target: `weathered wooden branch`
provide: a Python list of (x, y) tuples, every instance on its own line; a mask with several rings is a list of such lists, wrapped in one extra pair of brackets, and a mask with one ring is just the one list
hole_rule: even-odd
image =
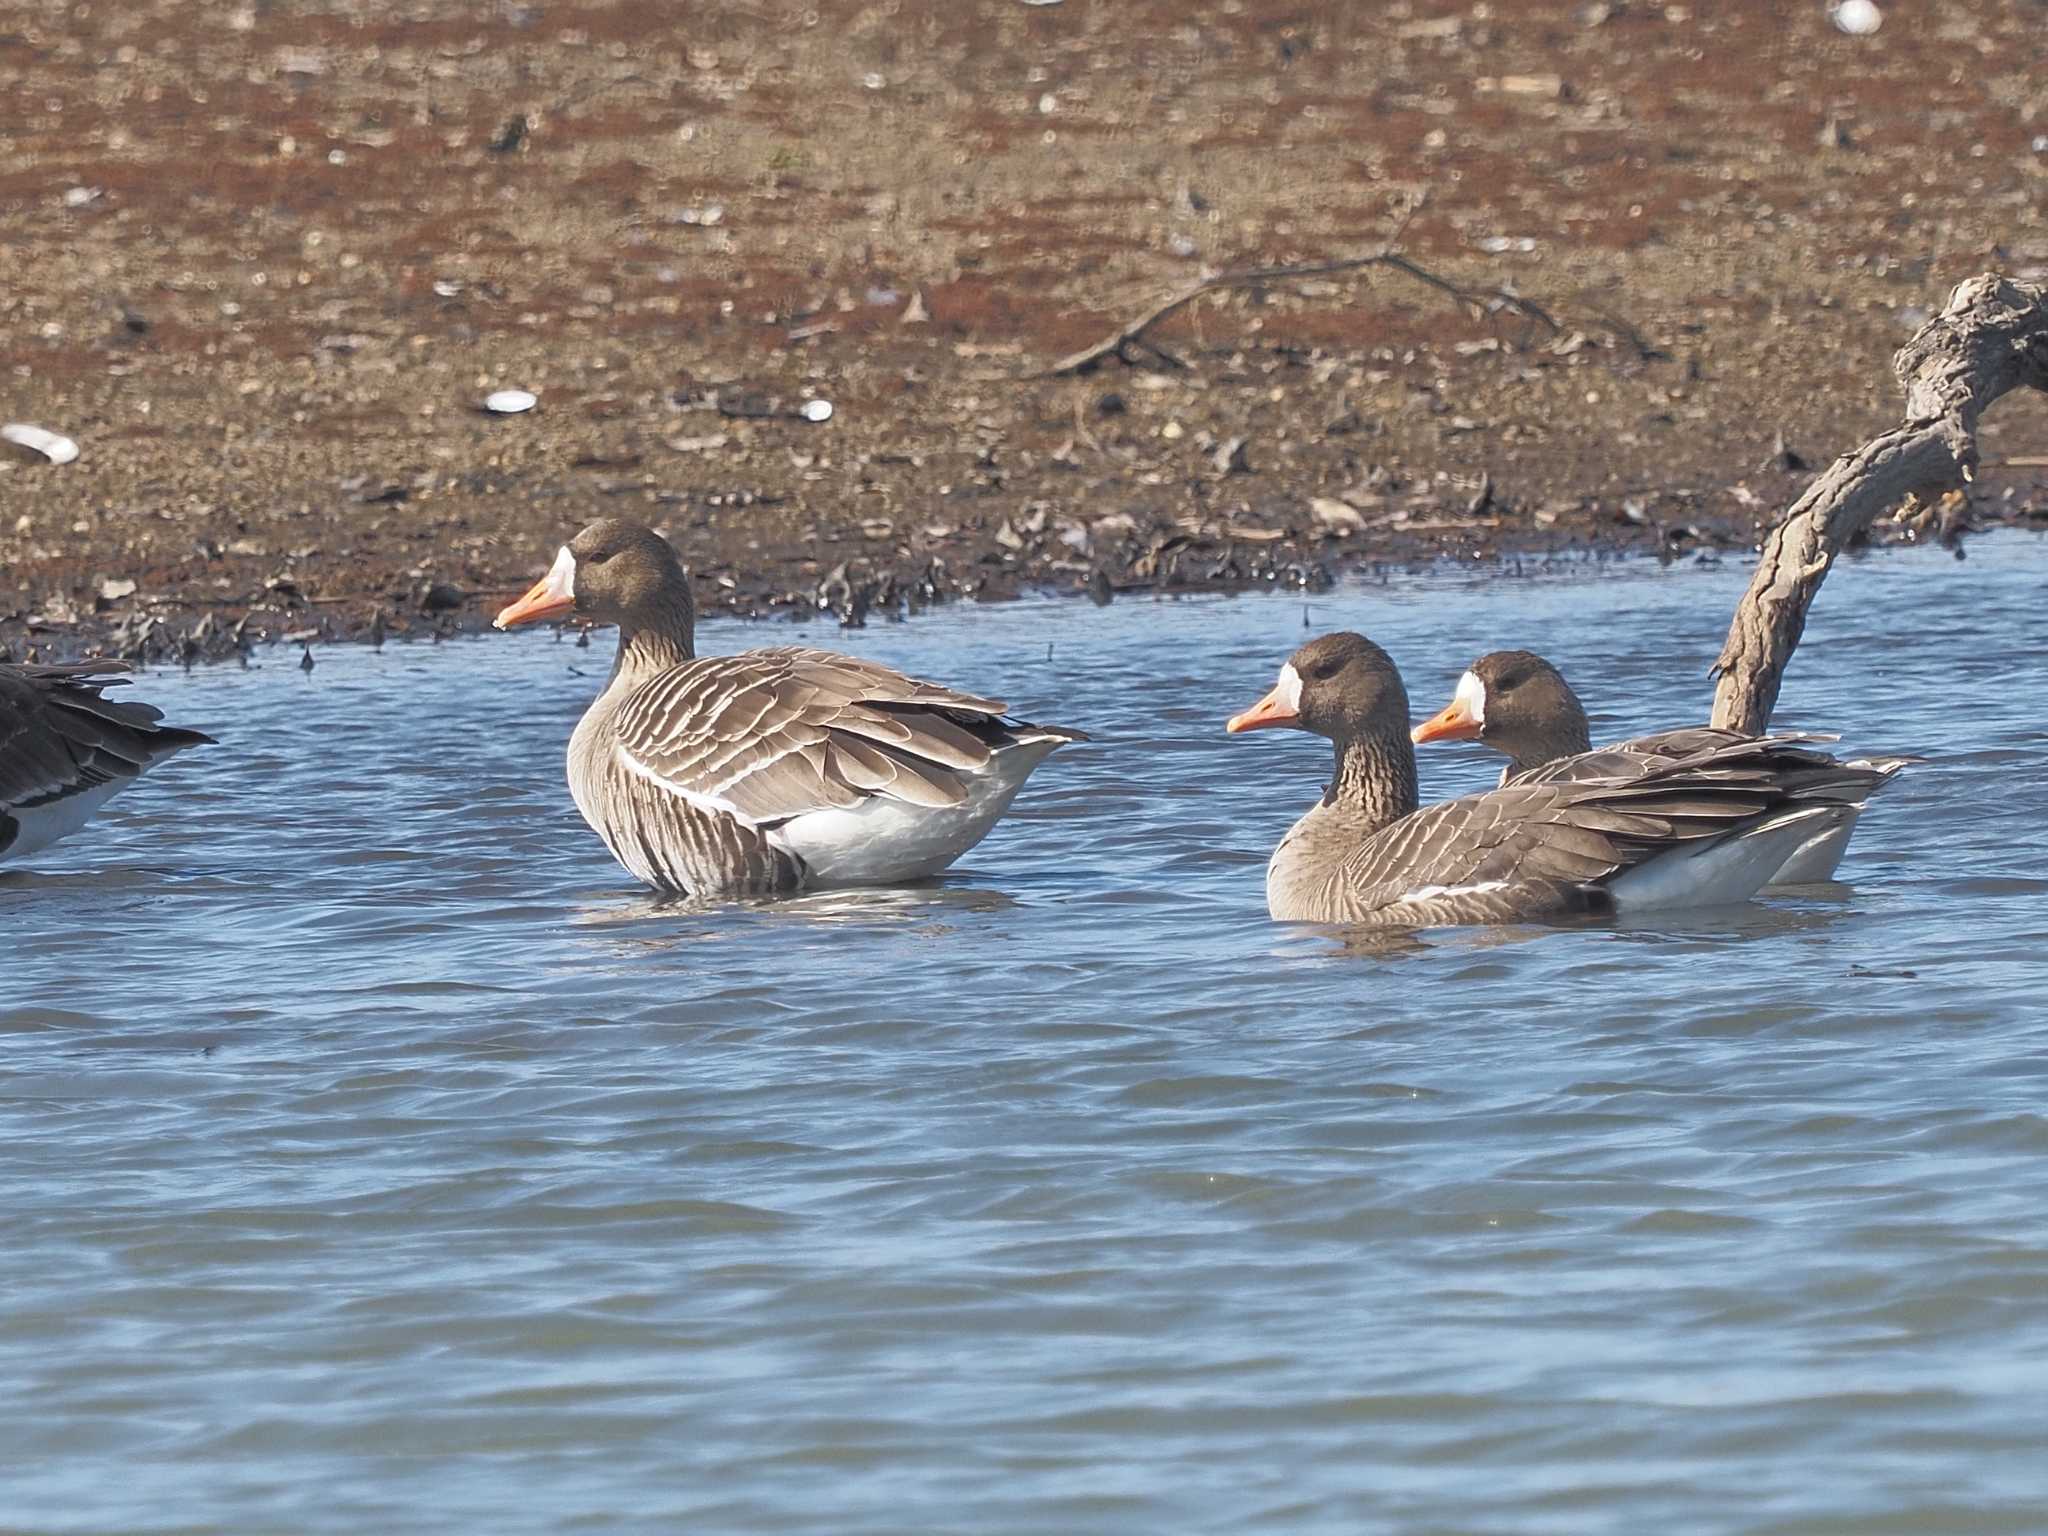
[(1943, 310), (1894, 355), (1893, 367), (1906, 393), (1906, 420), (1835, 461), (1805, 492), (1766, 537), (1751, 585), (1737, 607), (1718, 662), (1713, 725), (1753, 733), (1765, 730), (1778, 697), (1782, 675), (1803, 633), (1806, 614), (1835, 556), (1884, 513), (1912, 497), (1929, 502), (1972, 479), (1977, 465), (1976, 427), (1983, 410), (2016, 387), (2048, 391), (2048, 285), (2015, 282), (1987, 273), (1956, 286)]

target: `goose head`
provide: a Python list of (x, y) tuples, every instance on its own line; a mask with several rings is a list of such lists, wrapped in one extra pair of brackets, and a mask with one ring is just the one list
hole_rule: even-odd
[(549, 572), (522, 597), (499, 612), (493, 623), (500, 629), (571, 615), (631, 631), (679, 631), (686, 638), (695, 618), (688, 576), (668, 540), (645, 526), (618, 519), (602, 519), (587, 526), (561, 547)]
[(1396, 667), (1385, 651), (1364, 636), (1351, 632), (1339, 632), (1317, 638), (1298, 649), (1281, 669), (1277, 683), (1261, 700), (1226, 723), (1227, 732), (1234, 734), (1257, 729), (1286, 727), (1306, 730), (1340, 743), (1405, 730), (1409, 702)]
[(1589, 728), (1581, 703), (1554, 665), (1529, 651), (1498, 651), (1479, 658), (1461, 677), (1451, 702), (1434, 716), (1412, 729), (1415, 744), (1447, 740), (1475, 740), (1529, 768), (1590, 749)]

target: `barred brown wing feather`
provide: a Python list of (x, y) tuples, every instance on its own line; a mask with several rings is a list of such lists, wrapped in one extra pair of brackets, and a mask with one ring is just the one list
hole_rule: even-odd
[(1699, 726), (1648, 735), (1556, 759), (1513, 777), (1508, 783), (1526, 784), (1638, 777), (1681, 759), (1693, 757), (1731, 741), (1742, 740), (1734, 733)]
[(966, 786), (951, 768), (845, 737), (836, 737), (833, 744), (836, 758), (869, 774), (873, 782), (864, 786), (877, 793), (884, 793), (908, 803), (933, 809), (947, 809), (963, 804), (967, 797)]
[(960, 805), (967, 795), (960, 774), (980, 771), (1010, 735), (999, 719), (1003, 704), (917, 680), (874, 663), (799, 647), (779, 647), (689, 662), (649, 680), (622, 702), (614, 722), (616, 749), (634, 771), (702, 804), (730, 812), (755, 825), (774, 825), (814, 811), (851, 808), (874, 794), (933, 809)]
[(1492, 891), (1521, 914), (1584, 909), (1591, 889), (1673, 848), (1724, 837), (1797, 797), (1762, 758), (1752, 742), (1738, 750), (1714, 751), (1681, 767), (1673, 765), (1634, 780), (1544, 781), (1523, 777), (1506, 787), (1430, 806), (1396, 822), (1361, 844), (1346, 866), (1344, 884), (1366, 913), (1453, 901), (1467, 914)]
[(1696, 767), (1717, 762), (1737, 764), (1772, 773), (1837, 765), (1837, 760), (1809, 745), (1837, 739), (1825, 734), (1794, 734), (1756, 738), (1731, 731), (1702, 726), (1655, 733), (1551, 761), (1512, 778), (1508, 783), (1520, 785), (1600, 779), (1632, 779), (1654, 775), (1682, 765)]
[(1377, 905), (1392, 905), (1421, 892), (1447, 893), (1516, 882), (1575, 884), (1600, 879), (1623, 867), (1627, 856), (1612, 837), (1570, 819), (1568, 794), (1555, 786), (1514, 786), (1425, 807), (1366, 840), (1352, 860), (1347, 882), (1364, 888)]
[(1518, 819), (1493, 793), (1432, 805), (1396, 822), (1364, 842), (1333, 881), (1331, 920), (1425, 926), (1445, 921), (1466, 922), (1579, 910), (1586, 904), (1569, 879), (1551, 874), (1544, 856), (1543, 825), (1535, 819)]
[(845, 737), (832, 742), (831, 767), (833, 774), (856, 790), (871, 793), (885, 790), (897, 781), (899, 774), (895, 763), (886, 753), (855, 738)]
[(835, 687), (843, 691), (845, 702), (902, 704), (963, 711), (968, 714), (996, 718), (1005, 714), (1007, 706), (1002, 702), (913, 678), (880, 664), (817, 649), (802, 647), (773, 647), (742, 654), (744, 658), (779, 658), (788, 660), (809, 683), (820, 688)]

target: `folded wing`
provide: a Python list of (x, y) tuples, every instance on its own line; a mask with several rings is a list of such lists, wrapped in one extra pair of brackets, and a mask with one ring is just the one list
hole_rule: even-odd
[(83, 663), (0, 667), (0, 811), (50, 804), (121, 779), (134, 778), (162, 757), (212, 739), (199, 732), (161, 725), (162, 713), (147, 704), (105, 698), (101, 690), (124, 683), (125, 664), (97, 660)]
[[(1394, 920), (1409, 912), (1417, 922), (1485, 920), (1495, 906), (1503, 918), (1615, 910), (1618, 881), (1668, 855), (1716, 853), (1687, 867), (1703, 889), (1723, 880), (1730, 867), (1748, 868), (1734, 844), (1745, 839), (1787, 839), (1783, 830), (1860, 804), (1896, 765), (1839, 762), (1787, 738), (1754, 738), (1706, 731), (1669, 734), (1692, 738), (1699, 751), (1673, 756), (1610, 748), (1563, 761), (1584, 778), (1550, 764), (1501, 788), (1425, 808), (1366, 840), (1352, 857), (1344, 880), (1359, 906), (1358, 920)], [(1605, 760), (1621, 770), (1606, 777), (1591, 776), (1589, 760)], [(1668, 900), (1673, 878), (1654, 887)], [(1766, 870), (1741, 896), (1751, 894), (1769, 876)], [(1648, 881), (1621, 889), (1647, 890)]]
[(996, 751), (1048, 732), (1003, 720), (1004, 703), (918, 680), (877, 663), (806, 648), (778, 647), (694, 661), (652, 679), (626, 698), (615, 719), (615, 752), (626, 767), (700, 804), (766, 829), (819, 810), (848, 809), (877, 796), (932, 809), (958, 807), (967, 797), (969, 779), (985, 771)]

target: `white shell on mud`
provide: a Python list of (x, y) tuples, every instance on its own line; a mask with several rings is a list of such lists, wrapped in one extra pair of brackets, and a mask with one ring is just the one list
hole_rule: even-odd
[(40, 455), (53, 464), (62, 465), (76, 460), (81, 453), (78, 444), (70, 438), (33, 425), (10, 423), (0, 427), (0, 438)]
[(814, 423), (821, 423), (830, 419), (834, 411), (833, 405), (828, 401), (820, 399), (814, 399), (803, 403), (798, 412), (804, 420)]
[(505, 415), (517, 414), (532, 410), (537, 405), (537, 396), (530, 392), (518, 389), (502, 389), (489, 394), (483, 402), (484, 409), (490, 413)]
[(1873, 0), (1838, 0), (1830, 9), (1832, 20), (1839, 30), (1850, 35), (1864, 36), (1876, 33), (1882, 25), (1882, 14)]

